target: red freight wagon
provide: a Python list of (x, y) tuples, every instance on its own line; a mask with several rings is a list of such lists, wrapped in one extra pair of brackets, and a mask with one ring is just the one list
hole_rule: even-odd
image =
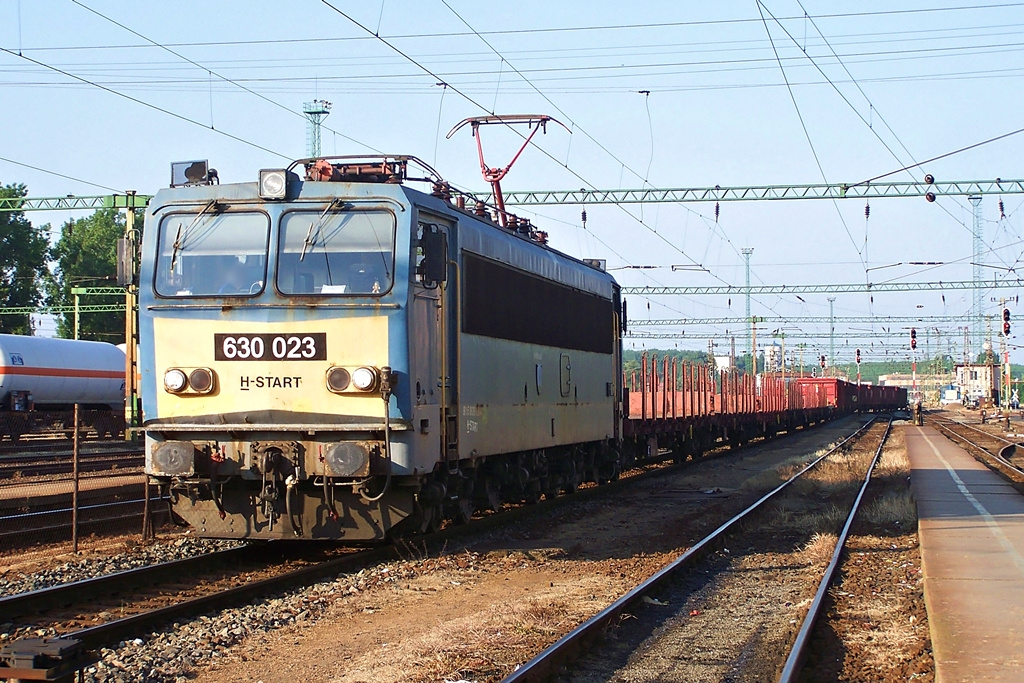
[(849, 390), (850, 385), (836, 378), (798, 378), (793, 381), (803, 406), (831, 406), (844, 413), (852, 410), (855, 406), (854, 395)]

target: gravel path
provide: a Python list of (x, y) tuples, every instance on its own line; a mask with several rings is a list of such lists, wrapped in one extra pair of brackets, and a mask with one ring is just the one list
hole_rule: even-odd
[[(152, 543), (98, 556), (78, 558), (57, 562), (47, 562), (41, 567), (27, 570), (0, 566), (0, 596), (11, 595), (127, 570), (211, 552), (239, 545), (237, 541), (219, 541), (182, 536), (172, 541)], [(0, 632), (4, 625), (0, 623)]]

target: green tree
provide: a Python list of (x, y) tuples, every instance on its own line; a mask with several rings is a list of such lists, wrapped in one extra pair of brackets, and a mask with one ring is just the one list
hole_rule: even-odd
[[(40, 287), (46, 271), (46, 260), (48, 243), (46, 233), (48, 226), (36, 229), (24, 216), (23, 212), (0, 212), (0, 305), (4, 308), (38, 306), (41, 298)], [(30, 315), (0, 315), (0, 333), (32, 334)], [(27, 188), (20, 184), (0, 185), (0, 198), (20, 198), (26, 196)]]
[[(116, 241), (124, 235), (125, 219), (116, 209), (102, 209), (87, 217), (68, 221), (62, 226), (60, 239), (50, 250), (50, 257), (56, 266), (47, 284), (47, 301), (52, 305), (74, 305), (74, 295), (70, 292), (73, 287), (107, 287), (116, 285)], [(84, 313), (80, 315), (79, 338), (117, 343), (124, 342), (125, 317), (123, 310), (114, 312)], [(97, 296), (92, 295), (80, 298), (80, 305), (124, 305), (124, 295)], [(74, 337), (74, 313), (68, 312), (57, 317), (57, 331), (59, 336), (69, 338)]]

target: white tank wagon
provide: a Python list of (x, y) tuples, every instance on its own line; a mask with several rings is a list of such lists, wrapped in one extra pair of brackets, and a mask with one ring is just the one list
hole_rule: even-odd
[[(46, 421), (39, 414), (70, 411), (75, 403), (90, 414), (82, 420), (101, 434), (108, 431), (112, 434), (123, 429), (123, 410), (125, 394), (125, 352), (114, 345), (101, 342), (0, 334), (0, 424), (1, 436), (8, 436), (15, 440), (23, 433), (36, 430)], [(91, 414), (105, 414), (104, 420)]]

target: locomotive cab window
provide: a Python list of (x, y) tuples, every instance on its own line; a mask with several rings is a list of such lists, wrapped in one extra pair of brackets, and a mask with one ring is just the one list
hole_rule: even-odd
[(263, 290), (266, 277), (267, 254), (269, 238), (269, 217), (261, 212), (213, 212), (208, 206), (197, 213), (172, 213), (161, 219), (155, 285), (156, 294), (169, 297), (253, 297)]
[(277, 276), (277, 289), (285, 295), (317, 295), (338, 296), (383, 294), (391, 289), (394, 271), (394, 245), (396, 221), (394, 215), (388, 211), (352, 210), (331, 211), (329, 206), (325, 211), (290, 211), (281, 218)]

